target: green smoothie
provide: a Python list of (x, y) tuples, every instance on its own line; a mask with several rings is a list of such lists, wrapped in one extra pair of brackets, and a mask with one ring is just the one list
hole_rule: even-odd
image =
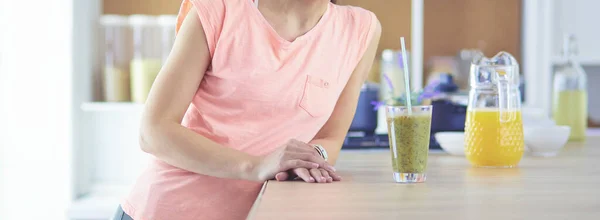
[(420, 114), (392, 116), (387, 118), (390, 147), (392, 158), (393, 169), (395, 173), (424, 173), (426, 169), (430, 137), (431, 114), (420, 113)]

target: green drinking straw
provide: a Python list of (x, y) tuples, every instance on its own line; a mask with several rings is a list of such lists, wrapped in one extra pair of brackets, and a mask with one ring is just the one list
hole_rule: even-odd
[(408, 110), (408, 114), (411, 115), (412, 113), (412, 106), (411, 101), (410, 92), (409, 71), (407, 60), (407, 54), (405, 44), (404, 37), (401, 37), (400, 40), (401, 41), (402, 57), (404, 73), (405, 91), (406, 89), (405, 95), (406, 93), (406, 106)]

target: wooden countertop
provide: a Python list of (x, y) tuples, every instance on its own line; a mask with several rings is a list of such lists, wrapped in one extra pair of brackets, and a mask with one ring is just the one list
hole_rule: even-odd
[(337, 168), (344, 181), (328, 184), (312, 184), (300, 182), (282, 182), (270, 181), (266, 183), (248, 219), (258, 220), (267, 219), (326, 219), (331, 220), (344, 219), (478, 219), (578, 219), (600, 219), (600, 137), (590, 137), (586, 143), (568, 144), (557, 157), (549, 158), (524, 157), (517, 169), (496, 169), (474, 168), (470, 166), (464, 157), (450, 156), (442, 153), (430, 154), (427, 173), (428, 178), (426, 183), (416, 184), (398, 184), (393, 182), (391, 174), (391, 162), (389, 152), (385, 150), (367, 151), (342, 151)]

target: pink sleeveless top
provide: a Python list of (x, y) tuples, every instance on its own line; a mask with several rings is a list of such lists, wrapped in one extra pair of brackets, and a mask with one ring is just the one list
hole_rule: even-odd
[[(376, 18), (371, 12), (357, 7), (329, 4), (328, 9), (314, 28), (304, 35), (291, 42), (285, 40), (276, 33), (250, 0), (185, 0), (180, 11), (180, 22), (191, 6), (196, 8), (205, 32), (212, 61), (184, 117), (182, 125), (222, 145), (255, 155), (268, 154), (292, 138), (307, 142), (311, 141), (330, 116), (343, 89), (368, 46), (376, 27)], [(121, 204), (125, 212), (136, 220), (187, 220), (206, 219), (215, 220), (224, 219), (228, 220), (245, 219), (263, 183), (219, 178), (188, 172), (155, 159), (140, 177), (129, 195)]]

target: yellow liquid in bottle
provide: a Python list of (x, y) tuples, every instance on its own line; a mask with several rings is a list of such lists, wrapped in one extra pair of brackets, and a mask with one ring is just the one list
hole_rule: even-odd
[(133, 102), (141, 103), (145, 103), (151, 88), (153, 84), (155, 79), (160, 71), (162, 66), (162, 61), (159, 59), (135, 59), (130, 62), (131, 74), (131, 98)]
[(587, 127), (587, 92), (582, 90), (564, 90), (566, 91), (561, 91), (555, 94), (553, 106), (553, 117), (557, 125), (564, 125), (572, 127), (569, 139), (571, 141), (581, 141), (585, 140)]
[(524, 149), (524, 140), (521, 111), (511, 111), (503, 113), (508, 120), (504, 122), (500, 122), (500, 112), (497, 110), (477, 109), (467, 111), (467, 116), (465, 128), (465, 150), (466, 156), (472, 165), (480, 167), (514, 167), (519, 163), (523, 155)]

